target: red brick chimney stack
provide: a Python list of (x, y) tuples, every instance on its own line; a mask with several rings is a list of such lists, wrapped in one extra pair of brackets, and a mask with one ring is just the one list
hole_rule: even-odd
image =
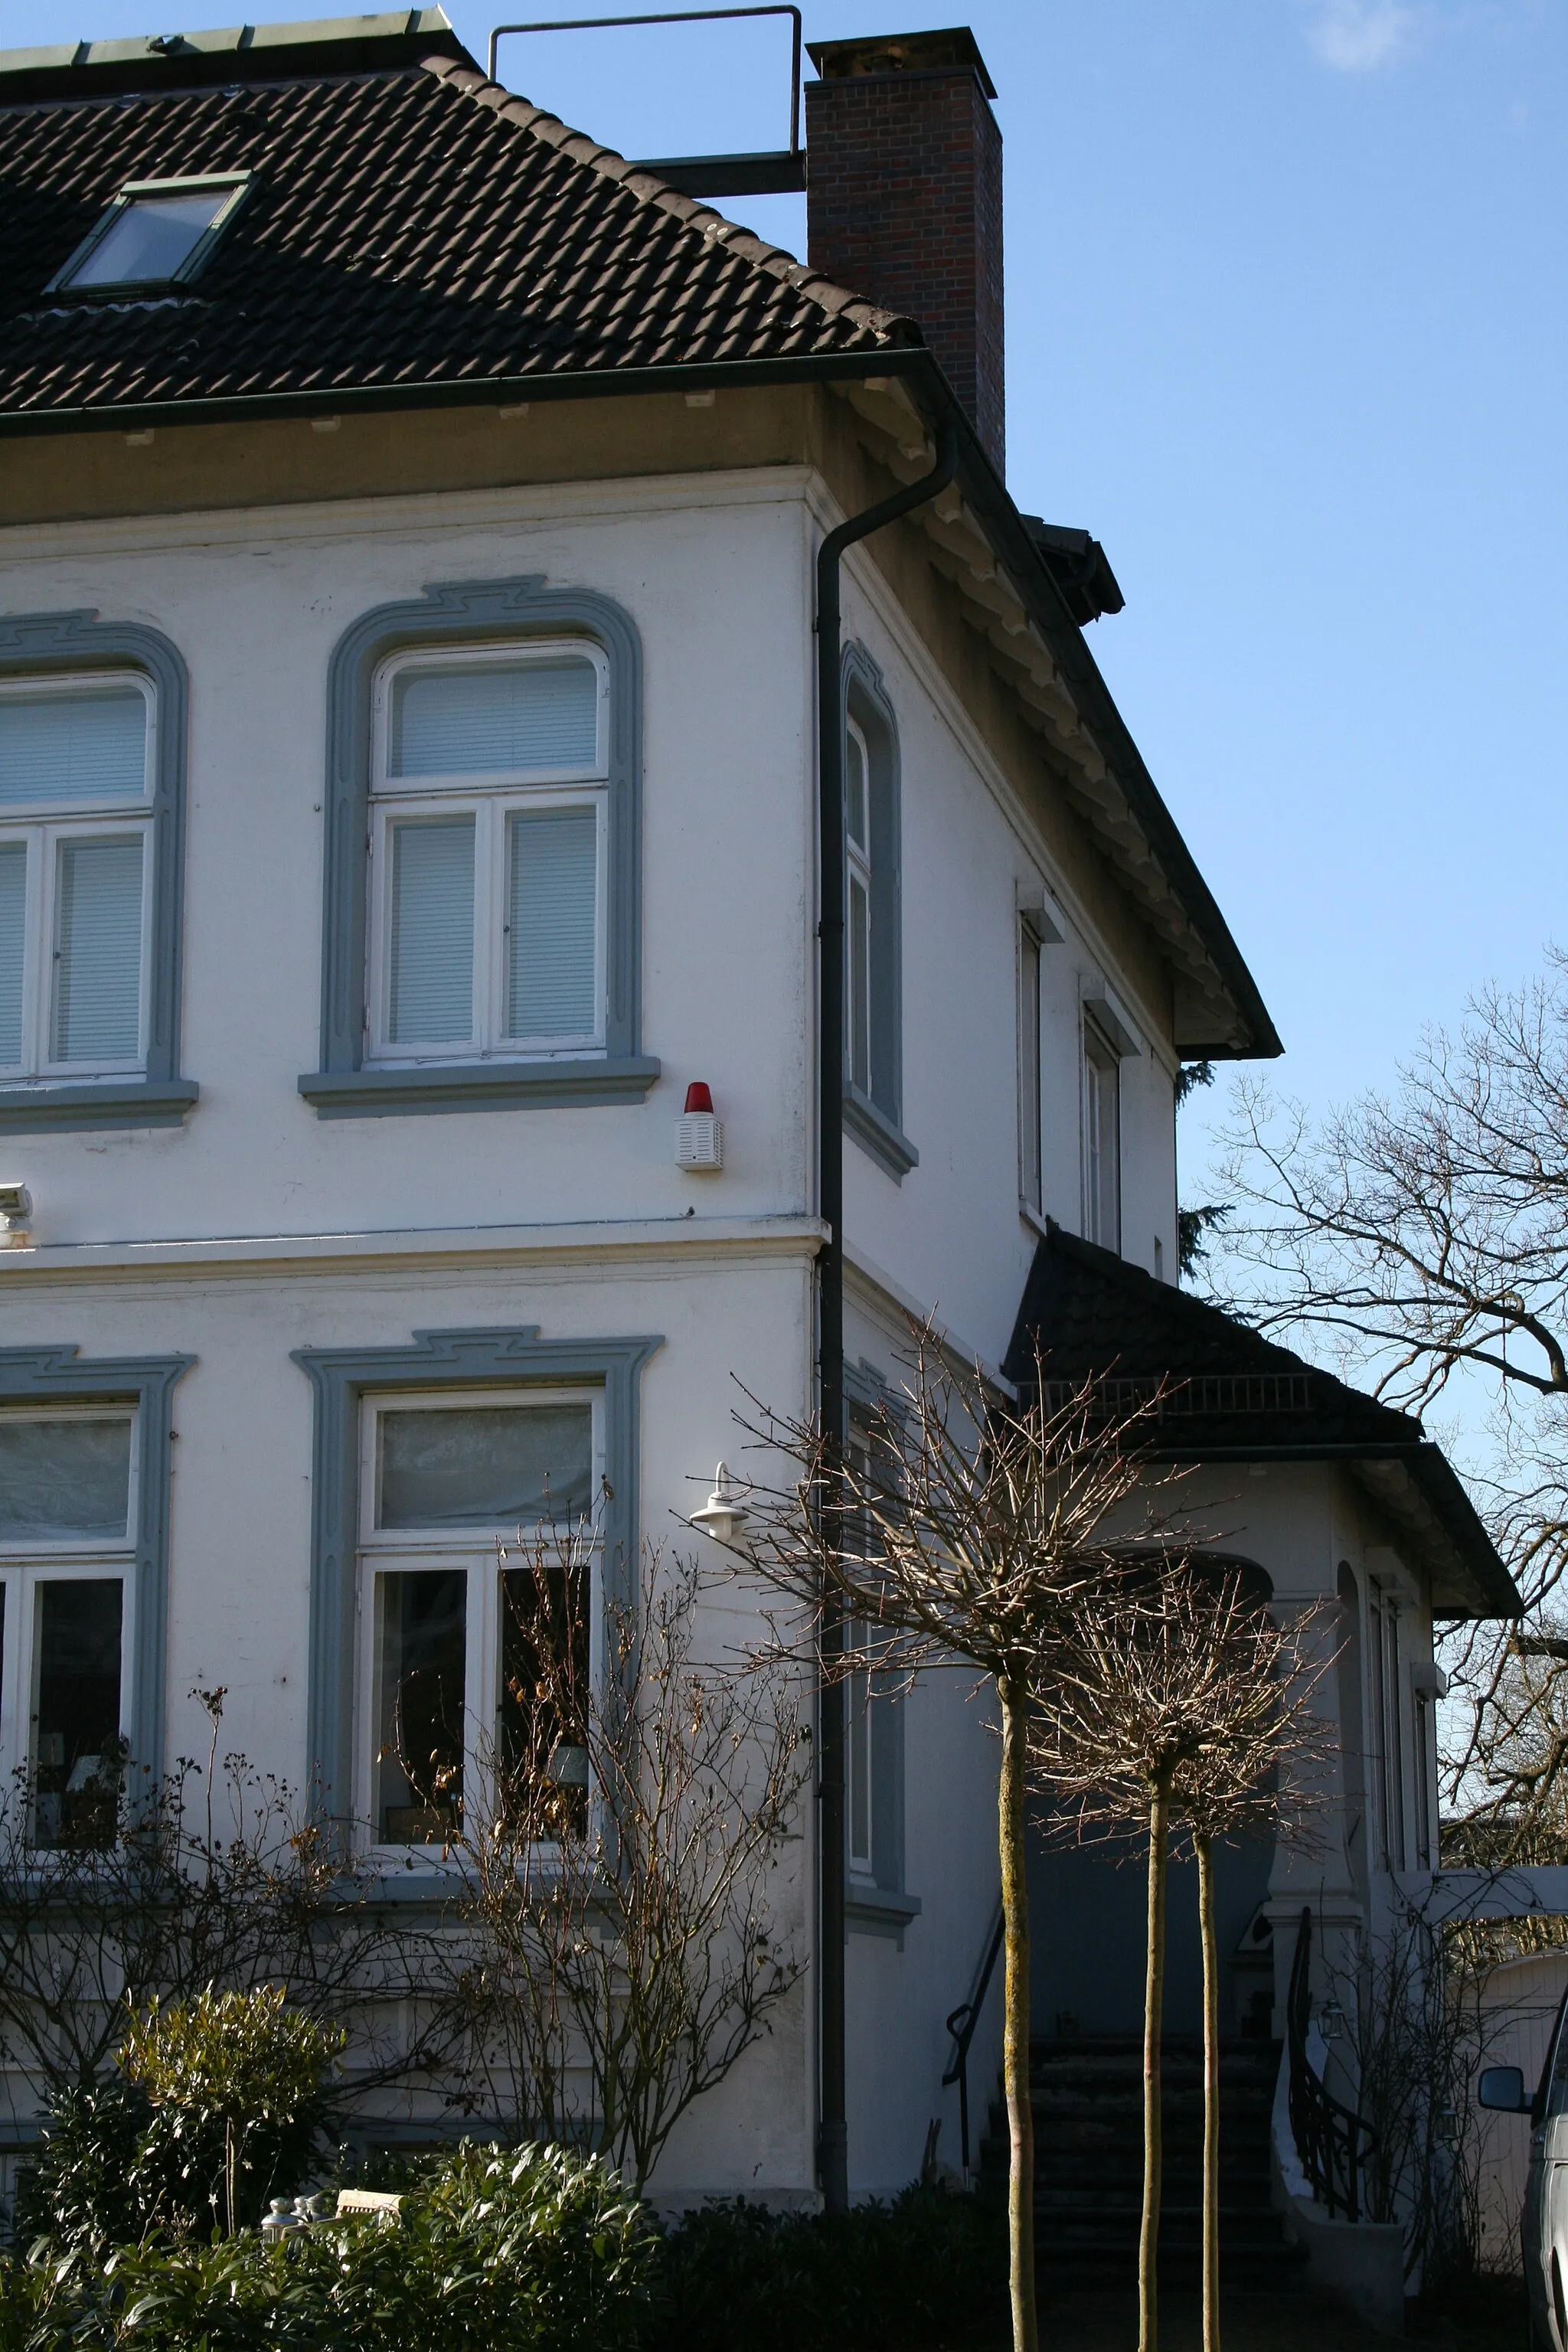
[(917, 320), (1000, 472), (1005, 457), (1002, 139), (989, 102), (996, 94), (971, 30), (958, 29), (808, 44), (820, 79), (806, 84), (808, 257), (812, 268), (868, 299)]

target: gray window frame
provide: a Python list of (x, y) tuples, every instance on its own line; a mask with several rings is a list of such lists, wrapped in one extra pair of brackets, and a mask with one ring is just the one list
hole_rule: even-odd
[(164, 1769), (174, 1389), (196, 1360), (192, 1356), (83, 1359), (74, 1343), (42, 1347), (0, 1349), (0, 1405), (116, 1403), (133, 1405), (137, 1412), (138, 1500), (130, 1576), (133, 1581), (134, 1636), (129, 1709), (132, 1768), (153, 1787)]
[(871, 890), (870, 1088), (863, 1091), (849, 1076), (848, 995), (846, 989), (843, 1097), (844, 1128), (897, 1183), (919, 1163), (919, 1152), (902, 1130), (902, 994), (900, 781), (897, 723), (879, 667), (862, 645), (852, 643), (843, 658), (843, 705), (847, 721), (853, 719), (865, 740), (868, 759), (869, 867)]
[(152, 684), (158, 717), (152, 797), (152, 901), (148, 1038), (144, 1069), (89, 1080), (34, 1076), (0, 1081), (0, 1134), (177, 1127), (198, 1098), (198, 1086), (179, 1075), (183, 941), (183, 905), (189, 686), (184, 663), (173, 643), (159, 632), (136, 623), (101, 622), (93, 609), (0, 617), (0, 678), (9, 681), (101, 670), (137, 670)]
[[(872, 1798), (870, 1881), (849, 1873), (849, 1836), (845, 1837), (846, 1930), (893, 1937), (901, 1951), (906, 1927), (921, 1913), (921, 1899), (909, 1893), (905, 1885), (905, 1732), (908, 1693), (900, 1686), (878, 1688), (878, 1677), (872, 1675), (868, 1702), (870, 1727)], [(863, 1360), (845, 1367), (844, 1382), (850, 1427), (864, 1426), (889, 1404), (890, 1391), (875, 1367)], [(848, 1769), (847, 1721), (845, 1744), (845, 1769)]]
[(306, 1773), (314, 1809), (344, 1834), (352, 1832), (355, 1725), (354, 1700), (360, 1489), (360, 1404), (363, 1398), (391, 1391), (579, 1385), (603, 1391), (605, 1507), (602, 1522), (602, 1589), (606, 1611), (623, 1611), (636, 1597), (637, 1566), (640, 1372), (664, 1341), (658, 1335), (543, 1341), (536, 1325), (504, 1328), (414, 1331), (411, 1344), (353, 1349), (300, 1349), (291, 1357), (312, 1384), (314, 1413)]
[[(641, 656), (637, 626), (620, 605), (594, 591), (549, 587), (542, 574), (499, 581), (433, 584), (416, 600), (383, 605), (362, 615), (338, 642), (329, 674), (328, 757), (324, 801), (323, 961), (319, 1069), (298, 1079), (299, 1091), (322, 1118), (640, 1102), (659, 1077), (660, 1062), (641, 1053)], [(611, 667), (611, 698), (608, 781), (607, 979), (605, 1050), (580, 1057), (389, 1066), (366, 1063), (368, 877), (373, 685), (379, 665), (397, 652), (576, 635), (604, 649)]]
[[(46, 294), (88, 302), (155, 298), (187, 286), (200, 275), (249, 190), (252, 175), (248, 171), (188, 175), (124, 184), (101, 215), (45, 288)], [(126, 211), (142, 199), (220, 190), (228, 190), (225, 204), (175, 270), (165, 277), (107, 280), (89, 287), (73, 283), (76, 272), (89, 259)]]

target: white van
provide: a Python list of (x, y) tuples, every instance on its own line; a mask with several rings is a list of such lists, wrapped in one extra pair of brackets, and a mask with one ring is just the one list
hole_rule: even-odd
[(1529, 2116), (1531, 2125), (1529, 2168), (1521, 2225), (1522, 2264), (1528, 2296), (1530, 2352), (1568, 2352), (1568, 1997), (1566, 1993), (1557, 2013), (1546, 2063), (1532, 2097), (1527, 2094), (1522, 2071), (1515, 2066), (1490, 2067), (1480, 2073), (1477, 2099), (1481, 2108)]

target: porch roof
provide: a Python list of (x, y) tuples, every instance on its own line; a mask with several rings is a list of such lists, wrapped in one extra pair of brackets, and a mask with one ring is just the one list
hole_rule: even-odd
[(1163, 1386), (1148, 1454), (1164, 1461), (1339, 1462), (1393, 1524), (1402, 1553), (1430, 1578), (1434, 1611), (1451, 1617), (1518, 1617), (1524, 1612), (1520, 1594), (1455, 1470), (1415, 1417), (1384, 1406), (1202, 1300), (1050, 1223), (1037, 1249), (1003, 1370), (1021, 1390), (1033, 1390), (1037, 1347), (1047, 1389), (1065, 1398), (1091, 1376), (1101, 1381), (1112, 1406), (1148, 1399)]

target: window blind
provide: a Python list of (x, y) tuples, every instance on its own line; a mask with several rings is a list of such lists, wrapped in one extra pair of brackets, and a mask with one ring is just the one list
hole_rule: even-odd
[(140, 987), (142, 957), (143, 839), (141, 835), (129, 838), (61, 841), (57, 853), (57, 907), (52, 1057), (61, 1063), (115, 1063), (135, 1059), (140, 1045)]
[(592, 772), (597, 764), (598, 674), (593, 664), (580, 656), (506, 666), (447, 665), (402, 672), (394, 679), (388, 769), (394, 777)]
[(65, 693), (0, 696), (0, 805), (45, 804), (143, 798), (146, 793), (148, 703), (135, 687), (120, 685)]
[(405, 821), (394, 826), (388, 1031), (391, 1043), (467, 1043), (473, 1035), (475, 817), (470, 814), (448, 819)]
[(22, 1061), (27, 851), (25, 842), (0, 844), (0, 1066), (15, 1065)]
[(597, 813), (593, 804), (519, 814), (510, 819), (508, 979), (508, 1035), (514, 1039), (586, 1035), (595, 1034)]

